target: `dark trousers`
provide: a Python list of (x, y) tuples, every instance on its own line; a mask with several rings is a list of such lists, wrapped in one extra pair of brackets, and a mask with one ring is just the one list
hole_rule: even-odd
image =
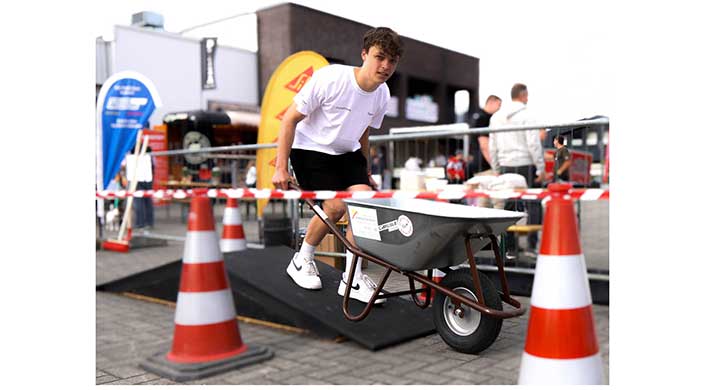
[[(505, 209), (520, 212), (526, 211), (528, 214), (528, 224), (542, 224), (542, 216), (543, 212), (540, 200), (508, 199), (505, 205)], [(511, 173), (522, 175), (526, 180), (529, 188), (533, 188), (541, 183), (535, 183), (536, 173), (535, 166), (531, 165), (525, 165), (527, 166), (509, 167), (500, 166), (500, 174)], [(528, 235), (528, 249), (533, 251), (537, 248), (538, 240), (538, 233), (532, 233)], [(508, 234), (506, 242), (508, 251), (515, 251), (518, 245), (513, 234)]]
[[(152, 198), (141, 197), (143, 198), (134, 198), (136, 218), (135, 228), (143, 228), (147, 226), (154, 227), (154, 215)], [(137, 182), (137, 190), (148, 190), (152, 189), (152, 182)]]

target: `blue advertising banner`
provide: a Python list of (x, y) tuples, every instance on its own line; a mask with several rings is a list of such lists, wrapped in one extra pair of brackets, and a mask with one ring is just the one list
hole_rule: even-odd
[(98, 189), (104, 189), (119, 171), (120, 165), (125, 155), (135, 146), (137, 132), (144, 128), (155, 108), (161, 106), (161, 102), (152, 82), (138, 72), (126, 71), (113, 75), (104, 83), (99, 94), (97, 109), (97, 130), (98, 134), (97, 157), (98, 161), (97, 178)]

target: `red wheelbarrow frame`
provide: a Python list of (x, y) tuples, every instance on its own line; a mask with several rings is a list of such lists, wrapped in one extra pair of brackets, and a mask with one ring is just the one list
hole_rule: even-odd
[[(430, 297), (431, 288), (435, 288), (438, 292), (450, 297), (458, 313), (464, 313), (461, 303), (490, 316), (504, 319), (520, 316), (526, 312), (526, 307), (522, 307), (521, 303), (512, 298), (509, 292), (508, 284), (496, 236), (492, 234), (466, 234), (465, 239), (466, 251), (478, 302), (473, 301), (442, 286), (432, 280), (432, 270), (427, 270), (427, 277), (413, 271), (405, 271), (386, 261), (364, 252), (348, 241), (345, 237), (328, 218), (324, 211), (313, 203), (312, 199), (303, 199), (313, 212), (327, 225), (331, 232), (342, 242), (346, 249), (353, 253), (353, 262), (350, 268), (343, 300), (343, 312), (346, 318), (351, 321), (360, 321), (368, 316), (377, 298), (386, 298), (404, 295), (411, 295), (414, 302), (417, 306), (423, 309), (429, 307), (431, 299), (427, 298), (423, 303), (418, 299), (417, 293), (426, 291), (426, 297)], [(470, 246), (470, 238), (490, 238), (496, 262), (503, 291), (499, 293), (503, 301), (516, 309), (506, 311), (493, 309), (485, 305), (479, 278), (476, 262)], [(366, 259), (386, 268), (386, 272), (378, 283), (373, 295), (361, 313), (357, 315), (352, 315), (349, 310), (350, 292), (356, 265), (360, 257)], [(395, 271), (408, 277), (410, 290), (394, 292), (381, 292), (383, 287), (392, 271)], [(426, 284), (424, 288), (416, 289), (414, 285), (414, 281)], [(290, 187), (301, 192), (299, 187), (289, 182)]]

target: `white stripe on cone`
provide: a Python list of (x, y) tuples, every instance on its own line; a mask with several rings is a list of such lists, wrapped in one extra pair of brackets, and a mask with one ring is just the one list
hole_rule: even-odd
[(245, 239), (221, 239), (220, 243), (221, 251), (226, 252), (242, 251), (247, 249), (247, 244)]
[(219, 249), (219, 239), (215, 231), (188, 231), (187, 234), (184, 250), (183, 263), (195, 264), (198, 263), (208, 263), (222, 261), (223, 259), (221, 252)]
[[(592, 305), (584, 258), (583, 254), (577, 255), (539, 255), (536, 266), (531, 299), (531, 306), (541, 308), (545, 310), (559, 310), (584, 308)], [(548, 385), (553, 384), (573, 385), (588, 384), (603, 384), (602, 361), (599, 351), (591, 356), (576, 358), (546, 358), (535, 356), (524, 351), (521, 360), (518, 384), (523, 385), (544, 384)]]
[[(247, 249), (247, 244), (244, 236), (241, 238), (220, 238), (220, 246), (221, 252), (226, 252), (243, 251)], [(226, 225), (229, 226), (235, 225), (236, 226), (242, 226), (242, 219), (238, 207), (225, 207), (223, 220), (224, 230)]]
[(226, 207), (224, 213), (223, 223), (226, 225), (242, 225), (242, 221), (241, 216), (239, 212), (240, 211), (233, 207)]
[(219, 323), (231, 320), (236, 317), (236, 312), (230, 288), (221, 290), (206, 292), (179, 292), (178, 294), (176, 311), (175, 316), (175, 323), (179, 325), (206, 325)]
[(538, 357), (532, 355), (524, 352), (522, 357), (520, 373), (518, 384), (543, 384), (547, 385), (562, 384), (596, 384), (595, 378), (603, 378), (602, 365), (602, 361), (599, 353), (589, 357), (573, 359), (550, 359)]
[(541, 255), (536, 267), (531, 296), (531, 305), (548, 309), (571, 309), (584, 307), (592, 304), (587, 276), (584, 255)]

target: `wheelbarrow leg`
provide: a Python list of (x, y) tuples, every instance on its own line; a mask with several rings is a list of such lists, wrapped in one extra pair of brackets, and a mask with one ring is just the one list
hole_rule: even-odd
[(498, 269), (499, 278), (502, 286), (502, 300), (507, 303), (517, 308), (521, 308), (521, 304), (517, 301), (511, 297), (505, 272), (499, 245), (496, 236), (492, 235), (488, 238), (490, 238), (495, 257), (495, 261), (497, 265)]
[(508, 287), (508, 283), (506, 277), (505, 271), (504, 270), (504, 266), (500, 252), (500, 247), (498, 244), (496, 236), (492, 235), (490, 238), (493, 250), (495, 257), (495, 261), (497, 265), (501, 282), (503, 294), (508, 297), (510, 295)]
[[(480, 282), (477, 268), (471, 246), (470, 237), (466, 235), (465, 242), (466, 250), (471, 271), (473, 279), (474, 286), (476, 286), (476, 293), (478, 301), (481, 305), (485, 305), (484, 299)], [(456, 307), (459, 307), (459, 303), (460, 302), (456, 303)]]
[(389, 276), (391, 273), (392, 269), (388, 268), (381, 281), (378, 285), (369, 301), (361, 313), (356, 316), (351, 315), (349, 309), (350, 292), (356, 265), (359, 258), (357, 255), (354, 255), (350, 270), (348, 273), (347, 282), (343, 299), (343, 311), (344, 315), (348, 320), (355, 321), (359, 321), (365, 318), (371, 310)]
[[(423, 309), (427, 308), (430, 304), (431, 300), (431, 286), (427, 284), (424, 284), (423, 291), (427, 295), (425, 300), (422, 304), (417, 296), (416, 289), (414, 284), (414, 280), (410, 277), (408, 277), (409, 281), (410, 290), (411, 296), (415, 304), (419, 307)], [(427, 270), (427, 275), (428, 279), (432, 279), (432, 269)]]

